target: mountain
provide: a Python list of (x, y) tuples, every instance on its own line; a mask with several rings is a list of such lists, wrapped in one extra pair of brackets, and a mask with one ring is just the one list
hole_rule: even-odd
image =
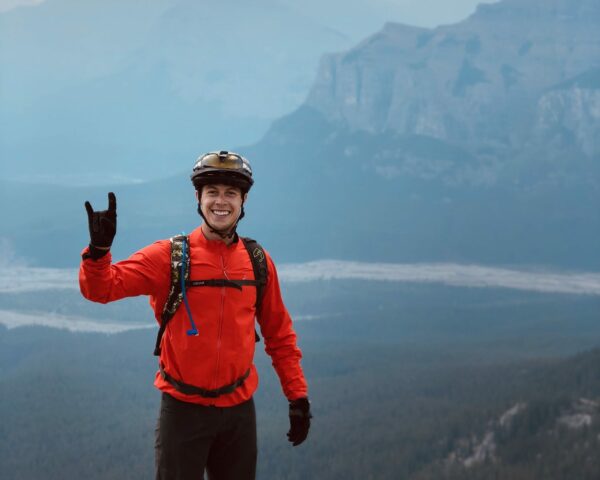
[(359, 255), (403, 261), (417, 259), (556, 264), (580, 268), (600, 266), (596, 239), (600, 233), (600, 152), (598, 148), (600, 85), (600, 4), (592, 0), (564, 1), (507, 0), (491, 5), (481, 5), (471, 17), (457, 24), (427, 30), (393, 23), (347, 52), (325, 56), (307, 102), (299, 110), (275, 123), (262, 140), (247, 152), (258, 160), (261, 181), (268, 184), (263, 210), (274, 195), (281, 199), (271, 219), (284, 231), (290, 227), (289, 216), (298, 211), (308, 221), (293, 249), (324, 242), (338, 247), (339, 255)]
[[(421, 135), (456, 144), (468, 144), (471, 151), (488, 147), (519, 149), (530, 136), (530, 128), (536, 124), (544, 130), (545, 93), (556, 88), (568, 91), (598, 89), (594, 81), (600, 67), (600, 5), (592, 0), (569, 2), (565, 0), (505, 0), (491, 5), (480, 5), (476, 13), (463, 22), (430, 30), (391, 24), (350, 51), (325, 57), (307, 103), (329, 120), (355, 130)], [(576, 81), (582, 76), (587, 76), (589, 81)]]
[[(253, 163), (256, 181), (240, 231), (258, 239), (281, 261), (299, 261), (323, 258), (402, 262), (437, 261), (548, 265), (588, 270), (600, 267), (597, 239), (600, 235), (600, 155), (598, 150), (600, 85), (600, 6), (593, 0), (507, 0), (479, 7), (471, 17), (456, 24), (427, 29), (391, 23), (349, 51), (325, 56), (306, 102), (293, 113), (277, 119), (259, 142), (239, 149)], [(172, 177), (144, 184), (101, 188), (72, 188), (4, 183), (0, 211), (5, 219), (0, 232), (21, 255), (41, 263), (66, 264), (68, 252), (78, 251), (86, 236), (82, 204), (88, 198), (102, 205), (110, 188), (116, 190), (121, 214), (116, 247), (119, 255), (199, 224), (186, 173), (179, 160), (196, 158), (189, 143), (177, 145), (170, 153), (150, 146), (164, 137), (154, 127), (140, 134), (150, 145), (147, 163), (138, 163), (153, 171), (160, 156), (163, 169), (172, 171)], [(166, 119), (190, 112), (181, 103), (157, 99), (156, 109)], [(148, 70), (148, 85), (160, 83), (167, 89), (169, 67), (158, 72)], [(155, 87), (137, 96), (137, 87), (129, 91), (131, 100), (143, 104)], [(105, 166), (101, 148), (85, 161)], [(128, 118), (128, 104), (116, 103), (120, 118)], [(188, 122), (181, 128), (193, 138), (196, 124)], [(123, 146), (130, 130), (120, 131)], [(102, 104), (110, 101), (97, 93)]]

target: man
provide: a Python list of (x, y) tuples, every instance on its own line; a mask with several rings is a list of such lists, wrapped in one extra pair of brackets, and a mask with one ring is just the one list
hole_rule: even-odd
[(290, 403), (290, 421), (289, 440), (295, 447), (307, 438), (311, 418), (306, 381), (300, 365), (301, 353), (297, 345), (291, 319), (282, 301), (276, 269), (268, 254), (254, 242), (252, 251), (236, 232), (237, 224), (244, 214), (244, 204), (253, 182), (251, 166), (246, 159), (234, 153), (223, 151), (206, 153), (197, 160), (191, 176), (203, 222), (188, 236), (159, 241), (136, 252), (127, 260), (112, 264), (110, 250), (116, 231), (116, 196), (109, 192), (109, 210), (97, 211), (86, 201), (91, 241), (83, 252), (79, 276), (81, 292), (89, 300), (104, 303), (131, 296), (148, 295), (157, 320), (161, 325), (155, 353), (159, 355), (159, 367), (154, 384), (162, 393), (160, 413), (156, 435), (156, 478), (163, 480), (201, 479), (205, 468), (211, 480), (242, 480), (255, 478), (257, 450), (255, 412), (252, 396), (259, 384), (253, 358), (258, 336), (255, 332), (255, 316), (284, 393)]

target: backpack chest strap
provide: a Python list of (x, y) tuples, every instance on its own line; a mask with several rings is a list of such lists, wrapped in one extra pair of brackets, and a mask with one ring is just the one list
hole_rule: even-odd
[[(193, 330), (187, 331), (197, 335), (185, 296), (185, 290), (189, 287), (201, 287), (206, 286), (235, 288), (242, 291), (243, 285), (256, 286), (256, 311), (260, 312), (263, 297), (268, 277), (268, 270), (265, 252), (255, 240), (245, 237), (240, 238), (250, 258), (254, 274), (255, 280), (236, 280), (222, 279), (190, 280), (190, 253), (185, 251), (189, 243), (189, 237), (182, 235), (170, 238), (171, 248), (171, 283), (168, 296), (161, 315), (161, 324), (158, 332), (154, 351), (154, 355), (160, 356), (161, 350), (161, 341), (167, 325), (181, 304), (185, 303)], [(260, 342), (260, 338), (255, 329), (255, 340)]]
[(206, 280), (189, 280), (185, 282), (186, 287), (229, 287), (241, 290), (243, 286), (257, 286), (258, 282), (255, 280), (241, 280), (219, 279), (210, 279)]

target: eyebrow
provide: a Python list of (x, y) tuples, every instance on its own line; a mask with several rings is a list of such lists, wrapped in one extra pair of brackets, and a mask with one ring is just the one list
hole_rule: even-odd
[[(235, 187), (228, 187), (225, 189), (225, 193), (229, 193), (231, 192), (238, 193), (239, 189), (238, 189)], [(208, 191), (214, 192), (219, 190), (216, 187), (212, 186), (206, 186), (205, 189), (208, 193)]]

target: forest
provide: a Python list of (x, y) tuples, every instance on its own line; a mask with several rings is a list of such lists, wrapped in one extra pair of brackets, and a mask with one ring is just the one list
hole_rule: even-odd
[[(591, 479), (600, 477), (599, 439), (600, 357), (600, 327), (597, 323), (598, 299), (590, 297), (418, 286), (401, 286), (384, 283), (324, 282), (318, 285), (300, 285), (285, 293), (292, 311), (325, 312), (322, 316), (296, 322), (313, 408), (313, 424), (308, 441), (296, 449), (287, 444), (287, 405), (262, 343), (257, 344), (256, 362), (262, 382), (256, 395), (259, 436), (259, 479), (497, 479)], [(67, 332), (50, 328), (32, 327), (8, 330), (0, 327), (0, 460), (4, 479), (144, 479), (153, 477), (153, 443), (160, 394), (151, 386), (157, 363), (151, 354), (155, 331), (150, 329), (111, 335)], [(517, 412), (507, 421), (500, 420), (518, 404)]]

